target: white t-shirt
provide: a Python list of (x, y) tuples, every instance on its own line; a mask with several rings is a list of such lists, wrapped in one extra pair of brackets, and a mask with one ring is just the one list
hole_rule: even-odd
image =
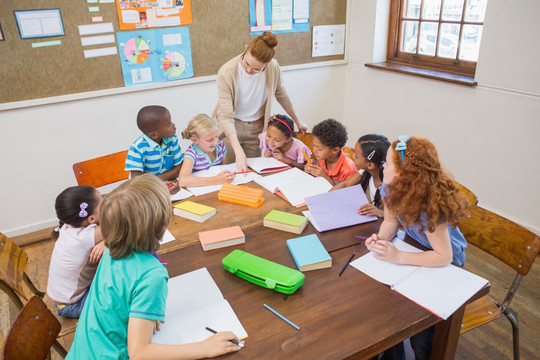
[(85, 228), (77, 228), (64, 224), (61, 229), (52, 254), (49, 269), (47, 292), (50, 298), (57, 302), (67, 304), (75, 303), (83, 296), (85, 291), (91, 284), (99, 263), (94, 263), (89, 260), (90, 253), (95, 243), (94, 233), (96, 225), (93, 224)]
[(239, 62), (239, 65), (236, 88), (236, 107), (234, 117), (243, 121), (248, 122), (258, 120), (264, 116), (264, 106), (267, 99), (266, 76), (265, 71), (251, 75), (247, 74)]

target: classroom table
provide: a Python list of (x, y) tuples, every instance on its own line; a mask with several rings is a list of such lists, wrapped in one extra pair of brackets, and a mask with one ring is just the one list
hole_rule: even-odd
[[(294, 234), (264, 227), (261, 219), (273, 208), (297, 213), (306, 208), (296, 209), (280, 198), (265, 190), (266, 207), (254, 209), (239, 205), (220, 203), (215, 193), (189, 199), (194, 201), (217, 207), (219, 212), (207, 221), (214, 220), (212, 226), (174, 217), (169, 229), (178, 240), (158, 251), (161, 259), (168, 260), (167, 268), (171, 277), (203, 267), (207, 268), (220, 289), (233, 308), (248, 334), (245, 348), (235, 353), (222, 356), (227, 358), (246, 359), (365, 359), (373, 356), (432, 325), (437, 325), (431, 359), (454, 359), (464, 307), (463, 306), (445, 321), (349, 265), (340, 278), (338, 274), (352, 253), (358, 258), (368, 252), (362, 240), (356, 239), (355, 235), (368, 236), (378, 230), (379, 221), (318, 234), (310, 223), (301, 235)], [(221, 259), (236, 248), (293, 268), (297, 268), (285, 243), (287, 239), (316, 233), (332, 256), (333, 264), (331, 268), (305, 272), (304, 284), (294, 293), (286, 297), (282, 294), (250, 283), (224, 270)], [(246, 236), (246, 244), (203, 252), (196, 236), (198, 231), (213, 229), (240, 224)], [(264, 308), (262, 304), (267, 304), (300, 327), (299, 332)], [(472, 297), (471, 301), (487, 294), (489, 290), (489, 284)], [(258, 187), (256, 183), (249, 183), (249, 187)]]

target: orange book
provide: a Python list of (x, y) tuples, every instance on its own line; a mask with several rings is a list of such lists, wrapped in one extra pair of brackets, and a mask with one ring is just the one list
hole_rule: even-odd
[(218, 194), (218, 199), (222, 201), (238, 204), (255, 208), (259, 207), (264, 201), (262, 189), (256, 189), (243, 185), (236, 185), (225, 183), (222, 187)]
[(243, 232), (239, 226), (232, 226), (234, 227), (223, 228), (199, 233), (199, 239), (201, 243), (202, 247), (204, 251), (225, 247), (243, 243), (245, 243), (245, 236)]

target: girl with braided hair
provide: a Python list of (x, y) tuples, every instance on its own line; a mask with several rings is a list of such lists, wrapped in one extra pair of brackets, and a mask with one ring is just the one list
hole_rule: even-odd
[[(466, 215), (468, 204), (455, 183), (441, 167), (435, 146), (426, 138), (401, 135), (398, 141), (394, 141), (388, 150), (384, 167), (384, 175), (381, 193), (384, 205), (384, 220), (378, 232), (366, 240), (366, 246), (378, 259), (395, 263), (431, 267), (443, 266), (452, 263), (463, 267), (465, 259), (466, 240), (457, 226)], [(416, 359), (429, 359), (433, 337), (434, 327), (431, 327), (410, 338)], [(429, 250), (415, 253), (397, 250), (391, 242), (400, 226), (404, 227), (407, 235)], [(391, 357), (383, 356), (383, 358), (404, 358), (401, 343), (387, 352), (395, 354)]]

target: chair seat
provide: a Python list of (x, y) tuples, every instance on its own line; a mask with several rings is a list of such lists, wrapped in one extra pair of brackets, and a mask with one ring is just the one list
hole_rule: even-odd
[(493, 299), (492, 299), (487, 295), (471, 303), (466, 305), (465, 312), (463, 317), (463, 321), (460, 333), (462, 334), (479, 326), (489, 322), (496, 319), (500, 316), (500, 311), (497, 305)]
[(48, 308), (54, 315), (61, 325), (61, 329), (58, 335), (59, 338), (72, 333), (76, 330), (78, 319), (75, 319), (63, 317), (57, 314), (57, 309), (55, 305), (53, 300), (47, 295), (45, 295), (44, 299), (43, 299)]

